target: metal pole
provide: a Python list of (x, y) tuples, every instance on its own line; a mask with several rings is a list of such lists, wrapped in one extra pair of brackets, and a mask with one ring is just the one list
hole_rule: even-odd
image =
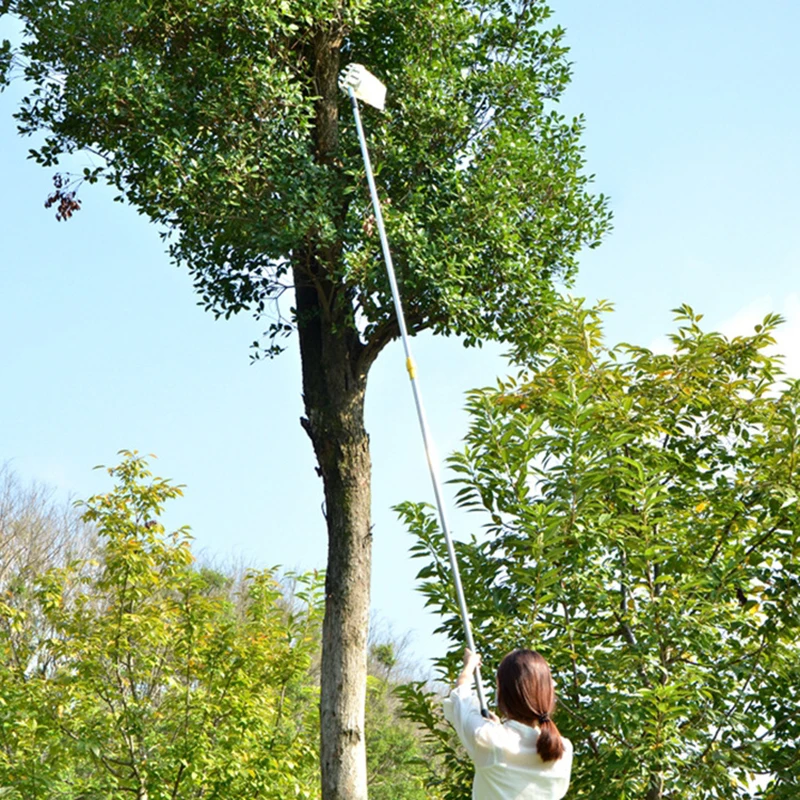
[[(469, 649), (476, 653), (469, 615), (450, 531), (445, 512), (441, 484), (437, 468), (432, 455), (432, 441), (427, 423), (414, 361), (411, 352), (406, 324), (378, 196), (360, 115), (358, 103), (353, 87), (348, 85), (347, 90), (351, 101), (378, 230), (406, 359), (406, 366), (410, 379), (439, 517), (446, 544), (456, 595), (464, 629), (466, 644)], [(475, 674), (477, 692), (482, 715), (488, 718), (488, 710), (479, 668)]]

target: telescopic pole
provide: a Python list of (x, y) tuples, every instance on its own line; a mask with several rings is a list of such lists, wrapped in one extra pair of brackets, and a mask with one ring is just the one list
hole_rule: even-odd
[[(347, 92), (350, 97), (377, 226), (406, 359), (406, 366), (410, 379), (440, 522), (444, 535), (457, 599), (465, 634), (466, 646), (476, 653), (469, 615), (450, 531), (445, 512), (442, 489), (437, 467), (432, 454), (432, 441), (425, 414), (415, 363), (412, 356), (407, 328), (380, 205), (361, 119), (357, 97), (352, 84), (346, 84)], [(482, 715), (488, 718), (488, 710), (479, 668), (475, 674), (477, 692)]]

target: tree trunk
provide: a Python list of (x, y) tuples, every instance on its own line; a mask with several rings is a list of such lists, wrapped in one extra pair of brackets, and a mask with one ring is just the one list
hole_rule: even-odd
[(363, 347), (353, 326), (345, 319), (331, 320), (331, 309), (324, 300), (332, 298), (321, 269), (316, 269), (312, 259), (295, 270), (298, 327), (302, 364), (306, 418), (302, 422), (313, 443), (323, 481), (328, 538), (325, 615), (323, 625), (320, 708), (322, 800), (365, 800), (367, 796), (364, 724), (371, 559), (370, 490), (370, 467), (369, 442), (364, 426), (364, 402), (367, 376), (362, 357)]
[(650, 776), (650, 782), (648, 791), (645, 797), (645, 800), (662, 800), (664, 788), (662, 772), (653, 772)]

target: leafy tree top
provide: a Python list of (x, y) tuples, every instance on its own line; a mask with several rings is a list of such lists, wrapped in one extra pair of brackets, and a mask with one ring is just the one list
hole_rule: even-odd
[[(369, 361), (397, 332), (347, 99), (336, 88), (337, 72), (352, 59), (366, 64), (390, 86), (386, 113), (365, 111), (395, 259), (412, 329), (461, 334), (469, 344), (488, 338), (509, 339), (529, 326), (553, 279), (572, 275), (578, 248), (597, 244), (610, 222), (604, 198), (590, 195), (579, 141), (582, 119), (566, 120), (553, 109), (570, 76), (562, 28), (546, 26), (551, 11), (541, 0), (358, 0), (349, 4), (327, 0), (224, 0), (206, 5), (187, 0), (75, 0), (4, 0), (1, 9), (23, 20), (25, 37), (14, 60), (32, 86), (17, 112), (21, 133), (47, 132), (45, 142), (30, 152), (44, 166), (54, 166), (65, 152), (88, 151), (100, 157), (100, 167), (87, 167), (80, 180), (107, 180), (136, 208), (164, 227), (175, 260), (188, 266), (206, 309), (227, 315), (247, 309), (272, 314), (287, 285), (290, 266), (316, 286), (331, 324), (357, 325)], [(289, 332), (292, 321), (277, 315), (269, 329), (273, 337)], [(10, 63), (8, 49), (0, 63), (0, 85)]]

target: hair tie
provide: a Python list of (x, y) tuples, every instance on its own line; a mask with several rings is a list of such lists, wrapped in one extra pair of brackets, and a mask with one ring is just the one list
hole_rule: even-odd
[(539, 715), (538, 715), (537, 719), (540, 725), (550, 721), (550, 717), (548, 713), (544, 713)]

